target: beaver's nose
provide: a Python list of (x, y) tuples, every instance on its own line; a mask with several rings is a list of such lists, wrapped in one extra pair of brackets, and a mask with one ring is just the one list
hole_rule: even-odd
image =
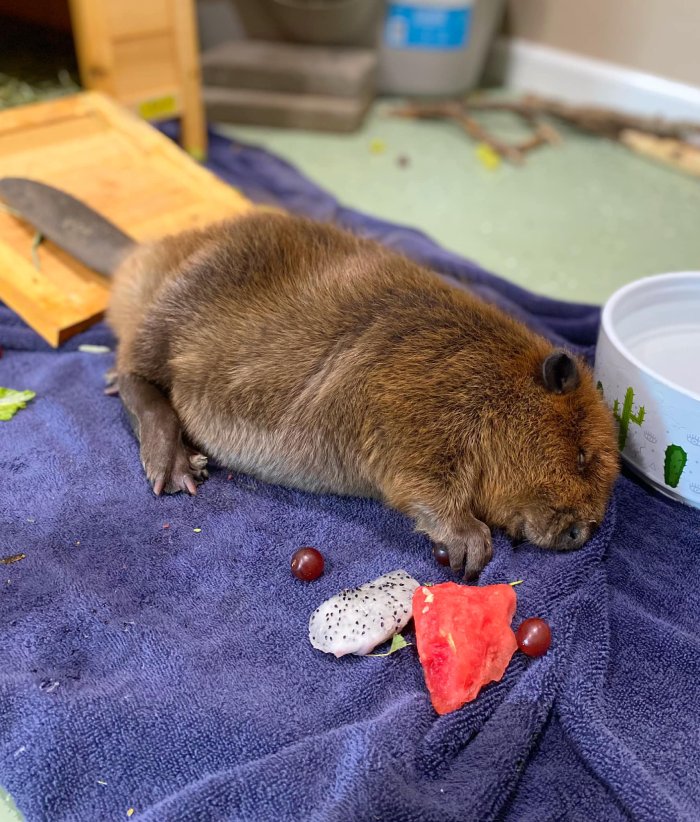
[(582, 532), (582, 528), (577, 524), (573, 524), (575, 525), (571, 526), (567, 533), (567, 537), (570, 541), (575, 542), (580, 538)]
[(575, 522), (567, 527), (560, 536), (559, 543), (560, 550), (573, 550), (583, 546), (589, 535), (589, 530), (587, 524), (580, 522)]

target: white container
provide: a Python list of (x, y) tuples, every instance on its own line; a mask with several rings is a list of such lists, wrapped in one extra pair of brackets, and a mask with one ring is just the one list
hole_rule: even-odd
[(613, 295), (604, 307), (596, 354), (595, 373), (604, 397), (613, 410), (618, 421), (618, 440), (624, 461), (645, 481), (666, 495), (696, 507), (700, 507), (700, 272), (680, 272), (645, 278), (623, 287)]
[(380, 31), (379, 56), (379, 91), (388, 94), (419, 96), (452, 96), (462, 94), (473, 88), (480, 78), (488, 51), (503, 13), (504, 0), (388, 0), (384, 23)]

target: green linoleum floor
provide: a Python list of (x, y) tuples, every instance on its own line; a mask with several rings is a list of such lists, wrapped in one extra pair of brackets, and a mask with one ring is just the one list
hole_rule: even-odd
[[(567, 300), (602, 302), (619, 286), (641, 276), (675, 270), (700, 269), (700, 179), (688, 177), (635, 156), (621, 146), (559, 127), (564, 139), (562, 145), (534, 151), (521, 169), (502, 164), (495, 170), (487, 170), (477, 157), (474, 144), (453, 123), (399, 120), (386, 115), (391, 103), (378, 103), (361, 132), (349, 136), (244, 126), (218, 126), (219, 130), (244, 141), (259, 144), (287, 159), (349, 206), (389, 220), (420, 228), (446, 247), (531, 290)], [(512, 139), (520, 129), (501, 114), (484, 120)], [(378, 139), (386, 146), (383, 153), (373, 154), (370, 147)], [(410, 159), (406, 168), (396, 162), (401, 155)]]
[(0, 786), (0, 822), (22, 822), (22, 817), (15, 805), (10, 795)]

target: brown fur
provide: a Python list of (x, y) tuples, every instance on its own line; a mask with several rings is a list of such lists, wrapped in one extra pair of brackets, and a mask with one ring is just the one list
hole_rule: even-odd
[[(578, 386), (561, 395), (545, 389), (541, 365), (554, 348), (507, 315), (377, 244), (318, 223), (282, 215), (258, 214), (137, 248), (117, 271), (108, 318), (119, 338), (118, 379), (141, 379), (158, 387), (171, 404), (189, 442), (223, 465), (281, 484), (314, 491), (377, 497), (414, 518), (417, 528), (449, 548), (452, 565), (475, 575), (492, 555), (489, 527), (503, 527), (513, 538), (527, 538), (545, 547), (580, 547), (603, 516), (619, 465), (612, 418), (598, 395), (588, 368), (579, 363)], [(157, 490), (190, 489), (181, 455), (189, 446), (177, 435), (172, 457), (153, 456), (154, 436), (141, 446), (144, 465)], [(133, 413), (152, 422), (161, 418), (143, 402)]]

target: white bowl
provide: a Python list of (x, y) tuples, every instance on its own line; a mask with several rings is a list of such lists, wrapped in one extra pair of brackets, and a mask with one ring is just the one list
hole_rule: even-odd
[(666, 495), (690, 505), (700, 508), (700, 271), (671, 273), (641, 279), (622, 288), (609, 299), (603, 310), (596, 355), (595, 373), (598, 386), (618, 421), (618, 439), (624, 462), (648, 483)]

